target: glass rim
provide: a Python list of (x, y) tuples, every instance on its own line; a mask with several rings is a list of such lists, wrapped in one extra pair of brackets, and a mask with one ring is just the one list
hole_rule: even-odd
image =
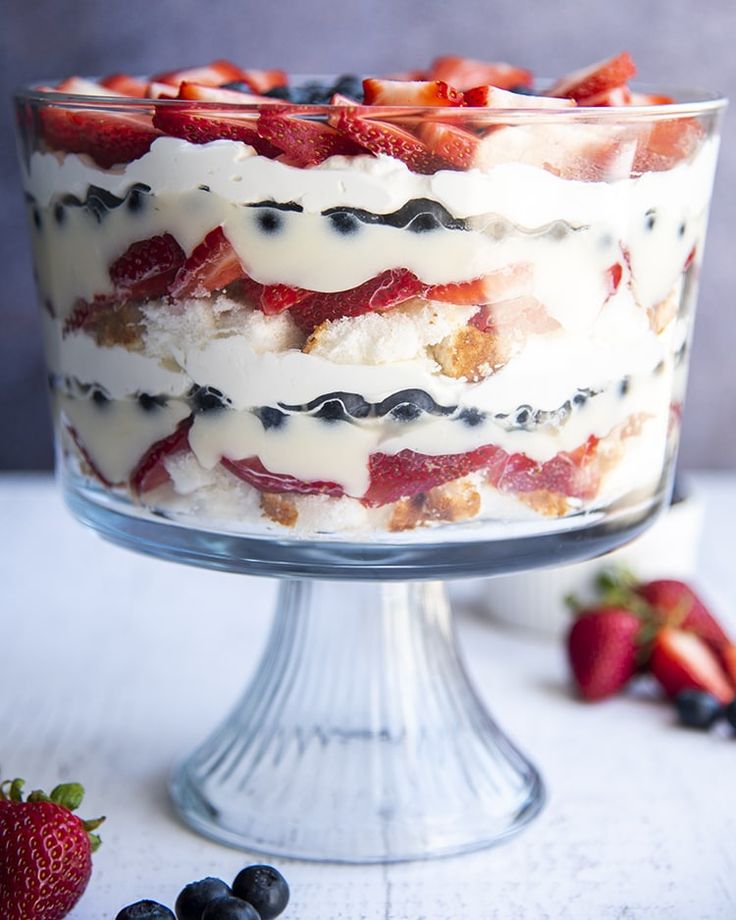
[[(20, 86), (13, 94), (15, 101), (33, 102), (67, 108), (113, 110), (117, 108), (127, 113), (159, 107), (207, 112), (258, 113), (276, 108), (288, 108), (293, 116), (333, 115), (348, 108), (360, 110), (360, 116), (397, 117), (437, 115), (451, 120), (466, 118), (470, 115), (507, 121), (541, 120), (548, 119), (591, 122), (640, 121), (689, 117), (723, 111), (729, 104), (728, 98), (719, 92), (696, 89), (682, 90), (648, 84), (633, 84), (634, 92), (672, 96), (680, 101), (658, 104), (607, 106), (512, 107), (387, 105), (368, 105), (356, 102), (352, 105), (335, 105), (331, 104), (305, 105), (277, 99), (264, 103), (244, 103), (166, 98), (154, 99), (129, 96), (84, 95), (40, 89), (38, 82)], [(291, 77), (306, 79), (298, 74)]]

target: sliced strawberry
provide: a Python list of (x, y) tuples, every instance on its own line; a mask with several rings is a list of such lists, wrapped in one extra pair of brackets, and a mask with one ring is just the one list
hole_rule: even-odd
[(133, 243), (110, 267), (110, 277), (119, 295), (139, 299), (161, 296), (166, 292), (186, 258), (185, 253), (171, 234), (168, 233)]
[(153, 99), (170, 99), (177, 98), (177, 89), (173, 85), (152, 81), (147, 84), (146, 91), (146, 97)]
[(219, 114), (209, 114), (204, 110), (188, 109), (176, 107), (157, 107), (153, 121), (157, 128), (169, 135), (182, 138), (192, 144), (203, 144), (222, 139), (242, 142), (253, 147), (258, 154), (272, 158), (280, 155), (282, 151), (258, 134), (256, 121), (250, 114), (226, 116)]
[(254, 93), (260, 94), (265, 93), (277, 87), (287, 86), (288, 82), (287, 74), (284, 71), (275, 69), (269, 70), (255, 70), (251, 69), (243, 71), (243, 81), (249, 85)]
[(673, 104), (675, 100), (672, 96), (661, 94), (652, 94), (637, 92), (630, 92), (629, 104), (638, 106), (665, 105)]
[(581, 696), (590, 701), (601, 700), (620, 691), (637, 672), (638, 637), (641, 625), (639, 618), (632, 612), (623, 608), (612, 606), (582, 611), (571, 628), (567, 640), (568, 656), (575, 682)]
[(203, 66), (180, 70), (166, 72), (153, 76), (152, 81), (177, 86), (185, 81), (194, 82), (211, 86), (219, 86), (226, 83), (244, 81), (246, 80), (246, 72), (231, 62), (224, 59), (220, 59)]
[(598, 439), (593, 436), (573, 452), (561, 452), (545, 462), (535, 461), (523, 454), (515, 454), (508, 456), (504, 463), (495, 465), (488, 473), (489, 482), (500, 491), (511, 493), (528, 493), (543, 490), (560, 495), (582, 499), (591, 499), (597, 492), (600, 481), (600, 470), (596, 462)]
[(50, 148), (67, 152), (88, 154), (100, 167), (107, 168), (117, 164), (130, 162), (144, 155), (160, 133), (153, 125), (149, 116), (123, 113), (58, 108), (50, 106), (40, 111), (43, 135)]
[(596, 94), (592, 96), (579, 99), (578, 104), (585, 107), (620, 106), (631, 104), (632, 93), (627, 85), (621, 85)]
[(609, 296), (615, 294), (619, 287), (623, 276), (623, 267), (620, 262), (616, 262), (609, 267), (606, 273), (608, 281), (609, 291)]
[(260, 136), (286, 155), (293, 165), (303, 167), (315, 165), (334, 155), (354, 155), (365, 152), (364, 148), (328, 124), (270, 110), (262, 112), (258, 120), (258, 131)]
[(442, 169), (452, 168), (450, 163), (430, 150), (426, 145), (414, 135), (395, 125), (363, 117), (353, 107), (344, 107), (336, 117), (336, 128), (356, 143), (377, 155), (384, 154), (400, 159), (415, 173), (430, 174)]
[(463, 93), (463, 101), (465, 106), (474, 107), (517, 108), (539, 108), (543, 109), (568, 108), (577, 106), (575, 100), (566, 98), (553, 98), (512, 92), (490, 85), (483, 85), (471, 88)]
[(166, 458), (178, 453), (189, 450), (189, 442), (188, 437), (193, 419), (189, 417), (181, 422), (173, 433), (153, 444), (143, 456), (131, 474), (130, 479), (131, 488), (138, 494), (142, 494), (170, 481), (170, 476), (164, 464)]
[(433, 456), (418, 453), (407, 449), (395, 454), (374, 453), (369, 459), (370, 483), (369, 488), (363, 497), (363, 502), (370, 506), (381, 506), (394, 501), (426, 492), (435, 487), (486, 467), (505, 452), (492, 444), (465, 453)]
[(184, 264), (178, 271), (174, 280), (169, 289), (169, 293), (175, 298), (196, 297), (206, 296), (210, 291), (218, 290), (239, 279), (243, 278), (246, 274), (235, 251), (223, 232), (222, 227), (217, 227), (208, 234), (202, 242), (193, 251)]
[(699, 636), (683, 630), (670, 627), (666, 627), (659, 631), (655, 639), (649, 663), (651, 672), (669, 696), (674, 698), (681, 690), (692, 689), (702, 690), (711, 693), (724, 703), (730, 702), (734, 697), (735, 691), (725, 674), (715, 654)]
[(427, 79), (445, 81), (461, 91), (483, 84), (489, 84), (504, 89), (511, 89), (518, 86), (532, 86), (532, 75), (530, 71), (502, 62), (486, 62), (455, 56), (443, 56), (434, 60)]
[(523, 342), (528, 335), (554, 332), (560, 329), (558, 321), (551, 317), (542, 303), (532, 296), (523, 295), (485, 305), (470, 319), (470, 323), (482, 331), (500, 334)]
[(282, 284), (262, 285), (250, 278), (245, 278), (242, 283), (243, 292), (253, 305), (261, 309), (264, 314), (271, 315), (281, 313), (291, 308), (313, 294), (315, 292)]
[(713, 647), (728, 646), (732, 641), (721, 625), (693, 590), (682, 581), (671, 579), (660, 579), (636, 586), (636, 593), (652, 607), (662, 623), (695, 633)]
[(108, 87), (104, 84), (100, 83), (76, 76), (72, 76), (62, 81), (54, 87), (54, 91), (72, 95), (119, 97), (125, 95), (113, 87)]
[(458, 106), (462, 104), (463, 100), (462, 94), (447, 83), (440, 80), (428, 81), (401, 81), (370, 78), (363, 81), (364, 95), (364, 101), (366, 105), (447, 106)]
[(578, 101), (595, 96), (627, 83), (636, 73), (636, 66), (627, 51), (613, 57), (596, 63), (590, 66), (567, 74), (554, 83), (544, 94), (548, 96), (569, 97)]
[(391, 269), (357, 287), (347, 291), (330, 293), (315, 292), (291, 308), (291, 316), (300, 328), (309, 333), (317, 326), (324, 322), (348, 316), (356, 316), (369, 312), (381, 312), (420, 294), (426, 290), (426, 286), (413, 274), (405, 269)]
[(225, 468), (260, 491), (282, 493), (317, 494), (324, 494), (334, 496), (340, 496), (344, 494), (342, 487), (336, 483), (324, 481), (317, 481), (305, 482), (287, 474), (279, 474), (270, 472), (256, 456), (239, 460), (233, 460), (223, 457), (221, 462)]
[(510, 265), (470, 281), (430, 286), (425, 294), (428, 299), (461, 305), (488, 304), (517, 297), (529, 293), (533, 280), (533, 264), (524, 262)]
[(102, 86), (128, 97), (142, 98), (148, 96), (148, 81), (125, 74), (119, 73), (107, 76), (100, 81)]
[(179, 86), (177, 98), (186, 100), (239, 105), (250, 104), (269, 104), (283, 106), (283, 101), (270, 97), (229, 88), (213, 87), (197, 83), (185, 81)]
[(704, 130), (698, 121), (694, 118), (655, 120), (640, 141), (636, 153), (633, 166), (635, 174), (651, 171), (661, 171), (670, 169), (693, 154), (704, 138)]
[(478, 157), (482, 139), (477, 135), (458, 126), (448, 124), (426, 121), (418, 126), (417, 135), (430, 151), (447, 163), (458, 169), (470, 169), (475, 163)]

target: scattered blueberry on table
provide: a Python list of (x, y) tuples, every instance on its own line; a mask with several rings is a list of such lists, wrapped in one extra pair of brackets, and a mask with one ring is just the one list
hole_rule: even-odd
[(228, 897), (231, 893), (230, 887), (223, 881), (217, 878), (208, 877), (199, 881), (193, 882), (184, 887), (177, 898), (175, 908), (177, 920), (200, 920), (205, 909), (212, 902), (218, 899)]

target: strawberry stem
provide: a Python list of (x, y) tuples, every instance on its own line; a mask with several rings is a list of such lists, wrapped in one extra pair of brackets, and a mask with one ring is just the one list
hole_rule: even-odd
[[(41, 790), (33, 790), (26, 799), (26, 803), (37, 803), (42, 802), (55, 804), (66, 809), (70, 812), (74, 812), (81, 804), (85, 795), (83, 785), (76, 783), (58, 784), (49, 795)], [(24, 780), (17, 778), (13, 780), (7, 780), (0, 783), (0, 801), (7, 801), (22, 804), (23, 800), (22, 789), (25, 784)], [(79, 819), (88, 835), (92, 852), (96, 851), (102, 842), (98, 834), (92, 833), (106, 820), (104, 816), (96, 819), (86, 820)]]

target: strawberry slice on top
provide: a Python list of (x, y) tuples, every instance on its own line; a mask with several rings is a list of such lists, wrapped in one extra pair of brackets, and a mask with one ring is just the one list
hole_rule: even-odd
[(246, 73), (240, 67), (225, 59), (218, 59), (206, 65), (184, 69), (164, 72), (153, 76), (152, 81), (177, 86), (185, 81), (194, 82), (215, 87), (231, 82), (246, 81)]
[[(345, 106), (335, 118), (336, 129), (364, 148), (377, 155), (385, 154), (401, 160), (414, 172), (422, 174), (431, 174), (443, 169), (453, 168), (453, 164), (431, 150), (425, 143), (412, 133), (396, 125), (366, 117), (353, 107)], [(361, 112), (367, 112), (364, 107)]]
[(483, 84), (489, 84), (504, 89), (512, 89), (520, 86), (529, 87), (532, 83), (532, 75), (530, 71), (502, 62), (488, 62), (456, 56), (442, 56), (434, 60), (427, 79), (445, 81), (461, 91)]
[(428, 81), (402, 81), (370, 78), (363, 81), (364, 101), (366, 105), (439, 106), (458, 106), (463, 104), (463, 95), (446, 82), (440, 80)]
[(221, 289), (233, 282), (244, 277), (246, 273), (233, 247), (224, 234), (222, 227), (217, 227), (208, 234), (202, 242), (198, 245), (180, 268), (169, 288), (169, 293), (176, 298), (207, 296), (209, 292)]
[(107, 76), (100, 81), (102, 86), (128, 97), (145, 98), (148, 94), (148, 81), (144, 80), (122, 73), (118, 73)]
[(288, 78), (286, 73), (282, 70), (275, 69), (267, 70), (258, 70), (248, 69), (243, 71), (243, 81), (251, 88), (254, 93), (259, 94), (266, 93), (275, 88), (288, 85)]
[(296, 116), (291, 109), (269, 110), (261, 112), (257, 125), (258, 135), (287, 157), (291, 165), (305, 167), (316, 165), (333, 155), (344, 155), (351, 156), (366, 152), (364, 147), (354, 140), (327, 124)]
[(74, 109), (49, 106), (39, 111), (44, 139), (50, 148), (70, 153), (87, 154), (102, 168), (133, 161), (147, 153), (153, 143), (161, 134), (147, 114), (132, 114), (125, 112)]
[(636, 67), (628, 52), (623, 52), (618, 55), (570, 73), (557, 80), (545, 93), (546, 96), (568, 97), (574, 99), (581, 105), (586, 105), (586, 100), (627, 83), (636, 73)]
[(513, 109), (518, 108), (550, 109), (575, 107), (576, 103), (574, 99), (530, 95), (501, 89), (492, 85), (483, 85), (471, 88), (463, 93), (463, 101), (465, 106), (472, 107), (488, 107)]

